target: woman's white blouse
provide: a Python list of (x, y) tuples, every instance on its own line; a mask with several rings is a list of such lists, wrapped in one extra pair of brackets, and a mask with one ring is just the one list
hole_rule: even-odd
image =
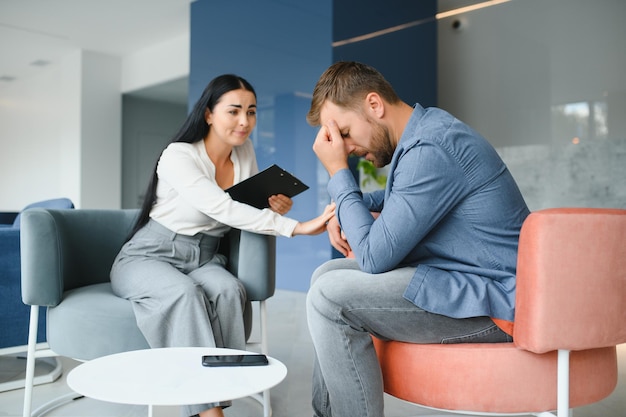
[[(172, 231), (186, 235), (193, 235), (200, 232), (215, 236), (223, 236), (231, 227), (263, 234), (291, 236), (298, 221), (278, 214), (268, 209), (261, 210), (234, 200), (223, 190), (218, 185), (215, 178), (215, 167), (206, 152), (203, 140), (191, 144), (179, 142), (170, 144), (162, 153), (157, 166), (158, 183), (156, 193), (156, 202), (151, 210), (150, 217)], [(257, 173), (258, 168), (252, 143), (249, 139), (243, 145), (233, 148), (231, 157), (234, 167), (234, 185)]]

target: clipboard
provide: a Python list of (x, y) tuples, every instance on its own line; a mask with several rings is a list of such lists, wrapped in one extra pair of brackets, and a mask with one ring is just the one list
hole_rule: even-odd
[(260, 209), (269, 208), (268, 199), (271, 195), (282, 194), (292, 198), (297, 195), (310, 188), (297, 178), (274, 163), (273, 165), (251, 177), (224, 190), (229, 193), (232, 199), (255, 207)]

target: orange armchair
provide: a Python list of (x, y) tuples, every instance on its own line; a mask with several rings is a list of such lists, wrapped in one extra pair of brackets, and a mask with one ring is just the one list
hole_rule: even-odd
[(611, 394), (617, 383), (617, 359), (615, 346), (626, 341), (626, 210), (609, 209), (557, 208), (530, 213), (521, 230), (517, 268), (517, 291), (514, 343), (490, 344), (422, 345), (373, 339), (383, 374), (385, 390), (390, 395), (422, 406), (465, 414), (534, 414), (540, 416), (555, 416), (550, 411), (557, 410), (558, 417), (568, 417), (570, 409), (599, 401)]

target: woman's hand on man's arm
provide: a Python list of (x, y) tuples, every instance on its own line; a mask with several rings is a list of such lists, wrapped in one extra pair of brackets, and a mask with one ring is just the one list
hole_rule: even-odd
[(327, 223), (334, 217), (335, 213), (335, 203), (331, 203), (325, 207), (324, 212), (319, 216), (315, 218), (308, 221), (303, 222), (299, 222), (296, 226), (293, 232), (292, 236), (299, 235), (316, 235), (321, 233), (325, 231)]

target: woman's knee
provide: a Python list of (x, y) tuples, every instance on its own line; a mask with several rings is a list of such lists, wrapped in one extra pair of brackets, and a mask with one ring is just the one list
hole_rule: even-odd
[(199, 285), (190, 280), (181, 280), (181, 282), (176, 285), (172, 286), (165, 290), (170, 293), (175, 297), (179, 299), (182, 298), (190, 300), (193, 299), (201, 299), (204, 297), (202, 289)]
[(240, 280), (235, 278), (228, 281), (223, 287), (222, 292), (231, 298), (243, 301), (245, 301), (246, 297), (246, 292), (245, 287)]
[(246, 299), (246, 292), (245, 287), (241, 281), (235, 277), (229, 276), (231, 277), (214, 277), (211, 279), (202, 283), (202, 287), (208, 298), (214, 302), (218, 300), (226, 301), (228, 303), (234, 303), (238, 302), (243, 305)]

